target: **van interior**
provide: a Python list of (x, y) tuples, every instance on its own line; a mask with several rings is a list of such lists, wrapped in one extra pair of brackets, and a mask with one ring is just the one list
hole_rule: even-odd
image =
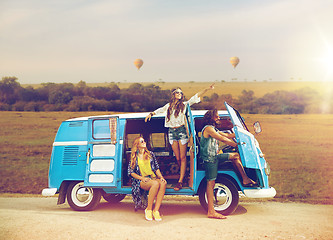
[[(164, 127), (164, 117), (159, 118), (152, 118), (150, 122), (146, 123), (143, 118), (137, 119), (128, 119), (125, 128), (125, 134), (123, 155), (122, 177), (123, 181), (121, 185), (131, 187), (131, 177), (128, 176), (128, 166), (130, 162), (131, 148), (135, 139), (140, 136), (145, 139), (148, 149), (154, 153), (159, 164), (161, 172), (168, 183), (167, 188), (173, 188), (178, 181), (180, 168), (174, 155), (168, 138), (168, 128)], [(190, 154), (191, 142), (191, 138), (188, 144), (187, 159), (187, 167), (185, 177), (183, 183), (184, 188), (192, 187), (193, 180), (190, 173), (193, 168), (192, 164), (197, 164), (197, 169), (203, 170), (202, 162), (199, 158), (199, 153), (198, 155), (198, 159), (196, 163), (192, 160), (194, 156)], [(196, 135), (195, 137), (197, 144), (196, 148), (199, 152), (199, 141), (203, 125), (202, 118), (195, 118), (195, 129)], [(230, 126), (230, 120), (227, 116), (226, 118), (221, 118), (222, 125), (218, 126), (219, 130), (230, 130), (232, 127), (232, 123)], [(231, 162), (227, 162), (218, 168), (233, 168)], [(227, 146), (221, 146), (222, 148)]]

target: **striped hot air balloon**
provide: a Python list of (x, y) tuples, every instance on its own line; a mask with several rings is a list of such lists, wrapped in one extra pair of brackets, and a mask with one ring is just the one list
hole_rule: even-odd
[(234, 68), (238, 65), (239, 61), (239, 58), (237, 57), (231, 57), (230, 60), (230, 62)]
[(142, 67), (143, 63), (143, 60), (141, 59), (136, 59), (134, 62), (134, 64), (138, 70)]

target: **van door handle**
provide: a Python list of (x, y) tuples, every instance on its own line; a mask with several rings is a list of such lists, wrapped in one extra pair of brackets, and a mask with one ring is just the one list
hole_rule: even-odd
[(88, 149), (87, 156), (87, 164), (89, 164), (90, 153), (90, 149)]

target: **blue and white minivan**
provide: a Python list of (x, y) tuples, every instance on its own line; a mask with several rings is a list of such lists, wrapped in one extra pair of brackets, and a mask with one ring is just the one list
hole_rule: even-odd
[[(205, 193), (206, 187), (205, 173), (202, 162), (199, 156), (201, 129), (203, 128), (202, 121), (205, 111), (192, 111), (188, 106), (187, 113), (187, 127), (190, 134), (190, 140), (188, 146), (186, 180), (184, 180), (184, 187), (177, 192), (173, 188), (179, 177), (179, 168), (168, 139), (168, 129), (164, 127), (164, 115), (154, 115), (149, 123), (144, 121), (148, 113), (133, 113), (85, 117), (66, 120), (60, 125), (54, 141), (50, 163), (48, 187), (41, 192), (43, 196), (52, 196), (59, 192), (58, 204), (64, 203), (66, 199), (71, 208), (75, 210), (92, 210), (99, 204), (102, 195), (107, 202), (114, 203), (121, 201), (127, 194), (131, 194), (131, 179), (127, 173), (128, 164), (130, 160), (131, 147), (135, 138), (141, 136), (146, 140), (148, 149), (154, 153), (159, 163), (161, 172), (168, 183), (165, 195), (198, 195), (202, 207), (207, 210), (207, 202)], [(243, 119), (237, 110), (225, 102), (226, 110), (218, 112), (222, 123), (219, 129), (223, 131), (233, 131), (236, 136), (235, 140), (238, 144), (238, 150), (245, 170), (248, 176), (259, 184), (254, 187), (243, 187), (240, 175), (230, 162), (225, 162), (219, 166), (218, 176), (216, 180), (214, 204), (217, 211), (225, 215), (231, 214), (238, 206), (240, 193), (250, 198), (270, 198), (275, 196), (276, 192), (274, 188), (269, 186), (268, 178), (270, 169), (254, 135), (250, 133)], [(221, 146), (221, 152), (236, 151), (227, 146)], [(260, 125), (257, 121), (254, 126), (256, 134), (261, 131)]]

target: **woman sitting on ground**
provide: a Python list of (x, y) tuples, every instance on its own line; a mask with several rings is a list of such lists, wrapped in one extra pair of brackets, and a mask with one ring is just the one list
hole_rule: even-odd
[[(131, 152), (131, 160), (128, 167), (128, 173), (132, 178), (132, 194), (133, 200), (135, 204), (135, 210), (140, 208), (145, 209), (145, 216), (146, 220), (150, 221), (154, 219), (157, 221), (162, 221), (159, 211), (165, 192), (167, 182), (163, 177), (159, 169), (159, 166), (154, 154), (147, 149), (145, 140), (141, 137), (134, 140), (133, 145)], [(154, 209), (153, 208), (153, 203), (156, 198)], [(147, 201), (147, 191), (149, 191), (148, 197)]]

